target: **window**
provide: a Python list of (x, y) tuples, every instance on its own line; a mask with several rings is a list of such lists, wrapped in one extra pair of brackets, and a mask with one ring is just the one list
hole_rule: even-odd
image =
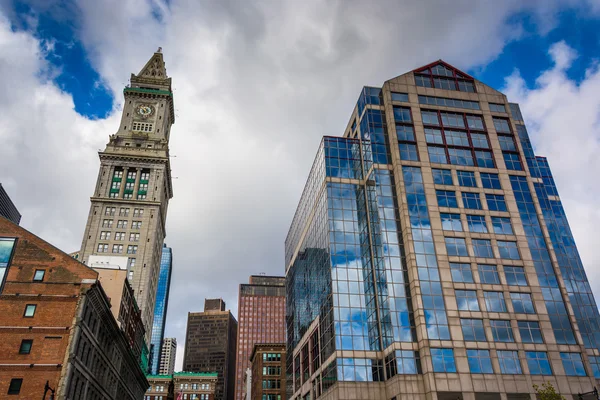
[(146, 171), (143, 171), (140, 176), (140, 181), (146, 181), (146, 183), (149, 179), (150, 173)]
[(474, 148), (481, 148), (488, 149), (490, 146), (486, 135), (482, 133), (471, 133), (471, 140)]
[(501, 150), (514, 152), (518, 151), (515, 145), (515, 144), (514, 140), (512, 136), (498, 136), (498, 138), (500, 145)]
[(410, 108), (406, 107), (400, 107), (394, 106), (393, 109), (394, 117), (396, 122), (407, 123), (412, 123)]
[(424, 125), (435, 125), (437, 126), (440, 125), (437, 112), (433, 111), (427, 111), (423, 110), (421, 111), (422, 121)]
[(19, 350), (19, 354), (30, 354), (32, 346), (33, 340), (29, 339), (26, 339), (22, 340)]
[(44, 280), (45, 274), (45, 270), (41, 269), (36, 269), (34, 274), (33, 281), (38, 282), (40, 282)]
[(129, 213), (130, 209), (128, 208), (120, 208), (119, 215), (120, 216), (125, 216), (125, 217), (129, 216)]
[(511, 223), (510, 218), (502, 217), (491, 217), (493, 229), (495, 234), (501, 234), (512, 235), (513, 233), (512, 227)]
[(580, 353), (560, 353), (564, 369), (567, 376), (586, 376), (586, 372), (584, 366)]
[(469, 349), (467, 351), (467, 355), (469, 367), (471, 373), (482, 374), (492, 374), (493, 371), (490, 354), (489, 350), (479, 350)]
[(470, 283), (474, 282), (471, 268), (470, 264), (464, 263), (450, 263), (451, 272), (452, 278), (454, 282)]
[(469, 140), (467, 132), (463, 131), (459, 131), (445, 130), (445, 136), (447, 145), (451, 146), (470, 147)]
[(23, 316), (27, 318), (29, 318), (34, 317), (36, 309), (37, 306), (34, 304), (27, 304), (25, 308), (24, 314)]
[(490, 173), (480, 173), (480, 175), (483, 187), (489, 189), (501, 189), (501, 186), (498, 174)]
[(451, 191), (440, 190), (436, 190), (437, 199), (439, 208), (440, 207), (445, 207), (458, 208), (458, 205), (455, 192)]
[(399, 143), (400, 158), (401, 160), (410, 161), (419, 161), (419, 158), (417, 148), (415, 144), (401, 143)]
[(101, 231), (100, 239), (103, 240), (109, 240), (110, 238), (110, 232), (106, 231)]
[(461, 186), (468, 187), (477, 187), (476, 183), (475, 176), (474, 172), (468, 171), (457, 171), (459, 185)]
[(591, 365), (593, 376), (596, 378), (600, 378), (600, 357), (594, 356), (588, 356)]
[(125, 188), (126, 192), (127, 190), (130, 191), (134, 189), (134, 187), (135, 183), (133, 182), (127, 182)]
[(409, 141), (414, 142), (415, 140), (413, 127), (409, 125), (396, 125), (396, 133), (399, 141)]
[(122, 253), (123, 251), (123, 245), (121, 244), (114, 244), (112, 248), (112, 253)]
[(134, 122), (133, 123), (132, 131), (145, 132), (152, 132), (153, 128), (153, 124), (152, 123)]
[(522, 343), (544, 343), (542, 334), (539, 322), (535, 321), (518, 321), (518, 326)]
[(489, 211), (507, 211), (507, 207), (504, 199), (504, 195), (500, 195), (490, 194), (486, 193), (486, 198), (488, 206)]
[(442, 132), (439, 128), (433, 128), (427, 127), (429, 128), (424, 128), (425, 135), (427, 143), (443, 145), (444, 143)]
[(513, 303), (514, 312), (516, 313), (535, 314), (535, 311), (531, 295), (530, 293), (510, 293), (512, 303)]
[(442, 229), (449, 231), (462, 231), (462, 223), (460, 218), (460, 214), (442, 213), (440, 214), (442, 225)]
[(506, 113), (506, 110), (504, 104), (489, 103), (489, 107), (491, 112), (495, 112)]
[(525, 352), (525, 354), (530, 373), (532, 375), (552, 375), (552, 370), (549, 362), (548, 357), (546, 352)]
[(404, 93), (391, 92), (391, 97), (392, 101), (404, 102), (408, 102), (409, 101), (408, 94)]
[(472, 239), (473, 250), (476, 257), (487, 258), (494, 258), (493, 249), (490, 240), (484, 239)]
[(98, 244), (97, 252), (102, 253), (107, 253), (108, 251), (108, 244)]
[(484, 151), (482, 150), (480, 151), (475, 151), (475, 157), (477, 162), (477, 166), (483, 168), (495, 168), (495, 164), (492, 152), (488, 151)]
[(490, 320), (490, 325), (492, 330), (493, 336), (494, 341), (499, 342), (514, 342), (514, 338), (512, 329), (510, 323), (510, 321), (506, 320)]
[(137, 250), (138, 246), (136, 245), (129, 245), (127, 248), (127, 254), (137, 254)]
[(453, 349), (445, 348), (431, 348), (431, 352), (433, 367), (434, 372), (447, 372), (451, 373), (456, 372), (456, 367), (454, 359)]
[(115, 240), (124, 240), (125, 238), (125, 232), (116, 232), (115, 235)]
[(446, 185), (453, 185), (453, 183), (452, 174), (450, 170), (442, 169), (432, 169), (432, 172), (435, 184)]
[(142, 221), (132, 221), (131, 229), (140, 229), (142, 225)]
[(430, 160), (431, 163), (448, 164), (448, 161), (446, 155), (445, 149), (441, 147), (438, 147), (428, 146), (428, 152)]
[(486, 307), (488, 312), (507, 312), (507, 310), (503, 294), (502, 292), (489, 291), (485, 291), (484, 296)]
[(448, 256), (468, 256), (468, 253), (465, 240), (464, 238), (452, 238), (446, 237), (445, 240), (447, 252)]
[(139, 241), (140, 235), (139, 233), (131, 233), (130, 232), (129, 241), (133, 241), (135, 242)]
[(133, 216), (136, 217), (142, 217), (144, 212), (144, 209), (140, 209), (136, 208), (134, 210)]
[(519, 171), (523, 170), (522, 164), (521, 164), (519, 156), (517, 153), (511, 153), (503, 152), (504, 162), (505, 160), (506, 168), (509, 170), (515, 170)]
[(454, 113), (441, 111), (440, 114), (442, 121), (443, 126), (448, 127), (465, 128), (465, 124), (464, 117), (462, 113)]
[(487, 225), (485, 220), (485, 216), (479, 215), (467, 215), (468, 228), (470, 232), (481, 233), (488, 233)]
[(420, 104), (435, 105), (447, 107), (463, 108), (467, 109), (476, 110), (480, 109), (479, 103), (471, 101), (438, 97), (430, 96), (419, 95), (418, 98)]
[(19, 394), (20, 392), (23, 380), (22, 378), (12, 378), (10, 382), (7, 395), (8, 394)]
[(117, 223), (117, 228), (126, 228), (127, 226), (127, 221), (125, 220), (119, 220)]
[(466, 149), (448, 148), (448, 152), (450, 164), (456, 165), (469, 166), (474, 166), (473, 157), (471, 151)]
[(500, 281), (496, 265), (478, 264), (479, 275), (481, 283), (486, 284), (500, 284)]
[(520, 257), (516, 242), (506, 241), (497, 241), (499, 252), (501, 258), (516, 260), (520, 260)]
[(463, 204), (464, 208), (481, 210), (482, 206), (480, 197), (479, 193), (462, 192), (462, 196)]
[(493, 117), (493, 121), (494, 125), (495, 128), (498, 133), (511, 133), (510, 127), (508, 122), (506, 119), (495, 117)]
[(500, 365), (501, 373), (504, 374), (522, 374), (522, 372), (518, 357), (518, 351), (502, 351), (498, 350), (497, 354)]
[(106, 206), (104, 215), (109, 216), (114, 216), (116, 211), (116, 208), (114, 207), (107, 207)]
[(128, 268), (132, 268), (134, 267), (136, 262), (136, 258), (128, 258)]
[(523, 267), (509, 266), (504, 266), (504, 270), (507, 282), (508, 285), (523, 286), (529, 286), (527, 281), (525, 272)]
[(414, 351), (406, 350), (396, 350), (395, 353), (397, 367), (396, 374), (402, 374), (404, 375), (421, 373), (420, 364), (419, 353)]
[(461, 319), (461, 324), (463, 336), (465, 341), (487, 341), (483, 325), (483, 321), (480, 319)]
[(477, 294), (475, 290), (455, 290), (455, 294), (458, 306), (458, 310), (465, 311), (480, 311), (479, 302), (478, 304)]
[(112, 228), (113, 222), (113, 220), (111, 220), (105, 219), (104, 221), (103, 219), (102, 227), (108, 228)]

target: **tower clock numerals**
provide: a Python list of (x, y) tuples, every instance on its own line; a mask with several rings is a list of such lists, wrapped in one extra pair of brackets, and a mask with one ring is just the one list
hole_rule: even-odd
[(139, 104), (136, 108), (136, 113), (143, 118), (147, 118), (155, 114), (155, 108), (153, 105), (147, 104)]

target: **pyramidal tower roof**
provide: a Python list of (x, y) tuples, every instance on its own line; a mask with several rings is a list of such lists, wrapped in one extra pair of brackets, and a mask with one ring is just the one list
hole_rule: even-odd
[(165, 63), (163, 57), (162, 48), (159, 47), (157, 51), (152, 56), (136, 76), (136, 74), (131, 74), (131, 79), (130, 79), (132, 87), (140, 85), (165, 86), (171, 91), (171, 78), (168, 78)]

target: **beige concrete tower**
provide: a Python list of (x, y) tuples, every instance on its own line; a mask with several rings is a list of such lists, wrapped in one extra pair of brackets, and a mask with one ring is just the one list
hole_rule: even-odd
[(93, 268), (128, 269), (127, 277), (135, 292), (135, 297), (140, 308), (146, 332), (146, 340), (149, 344), (160, 267), (161, 251), (166, 233), (165, 226), (169, 199), (173, 197), (168, 145), (171, 127), (175, 119), (171, 78), (167, 77), (163, 56), (160, 47), (138, 74), (132, 74), (129, 86), (124, 89), (124, 102), (121, 122), (117, 132), (110, 136), (105, 150), (99, 153), (101, 165), (95, 190), (91, 198), (91, 205), (80, 253), (80, 260)]

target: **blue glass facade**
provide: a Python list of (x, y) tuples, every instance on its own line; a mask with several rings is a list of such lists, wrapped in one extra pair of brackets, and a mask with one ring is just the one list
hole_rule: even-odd
[(165, 244), (162, 249), (161, 262), (159, 275), (154, 313), (154, 320), (152, 328), (150, 351), (149, 373), (153, 375), (158, 374), (162, 342), (164, 338), (165, 325), (166, 321), (170, 286), (172, 269), (172, 249)]
[[(384, 389), (386, 400), (402, 394), (421, 398), (430, 391), (452, 399), (476, 395), (469, 383), (486, 374), (497, 374), (498, 386), (488, 392), (530, 394), (534, 391), (513, 380), (517, 375), (583, 377), (561, 391), (589, 391), (600, 373), (600, 316), (545, 157), (536, 157), (518, 105), (505, 102), (507, 98), (442, 62), (389, 81), (381, 88), (366, 87), (362, 91), (343, 138), (323, 137), (285, 243), (288, 346), (288, 395), (305, 397), (309, 386), (311, 399), (318, 398), (340, 381)], [(468, 91), (468, 97), (455, 95), (451, 91)], [(409, 391), (415, 381), (423, 388)], [(391, 380), (402, 382), (398, 387), (387, 382)], [(443, 98), (432, 88), (443, 89)]]

